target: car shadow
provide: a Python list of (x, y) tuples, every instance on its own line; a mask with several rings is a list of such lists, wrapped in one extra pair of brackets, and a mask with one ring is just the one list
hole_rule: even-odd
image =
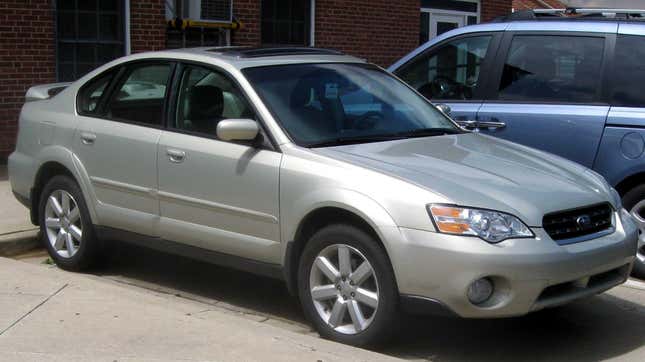
[[(374, 349), (379, 352), (409, 359), (428, 359), (433, 361), (514, 360), (552, 361), (557, 360), (602, 360), (626, 354), (645, 345), (645, 305), (633, 303), (610, 294), (605, 294), (560, 307), (542, 311), (516, 318), (483, 320), (437, 317), (406, 317), (396, 338), (391, 344)], [(307, 324), (297, 299), (289, 295), (283, 282), (127, 244), (115, 242), (107, 254), (106, 262), (95, 274), (164, 292), (207, 301), (288, 321), (298, 324)], [(634, 293), (645, 293), (634, 289)]]

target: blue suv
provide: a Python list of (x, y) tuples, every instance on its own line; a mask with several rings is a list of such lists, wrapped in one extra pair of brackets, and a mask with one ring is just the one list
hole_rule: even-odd
[(433, 102), (446, 104), (451, 110), (451, 117), (464, 127), (556, 154), (577, 162), (603, 175), (621, 194), (624, 207), (629, 210), (641, 227), (641, 238), (633, 275), (645, 278), (645, 247), (643, 243), (645, 222), (645, 10), (618, 11), (582, 9), (569, 9), (565, 11), (532, 11), (515, 13), (491, 23), (465, 27), (446, 32), (418, 48), (393, 65), (389, 69)]

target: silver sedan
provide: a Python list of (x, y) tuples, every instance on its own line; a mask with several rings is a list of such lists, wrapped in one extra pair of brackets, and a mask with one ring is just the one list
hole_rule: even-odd
[(116, 238), (285, 280), (288, 288), (301, 299), (305, 313), (322, 336), (363, 347), (391, 336), (399, 312), (440, 313), (472, 318), (517, 316), (602, 292), (626, 281), (635, 258), (638, 235), (636, 226), (615, 192), (600, 175), (573, 162), (520, 145), (463, 130), (411, 88), (378, 67), (332, 51), (309, 49), (202, 48), (132, 55), (104, 65), (74, 83), (38, 86), (30, 89), (21, 115), (17, 149), (9, 158), (10, 181), (16, 197), (31, 209), (32, 222), (41, 226), (43, 241), (58, 266), (75, 271), (90, 267), (105, 244)]

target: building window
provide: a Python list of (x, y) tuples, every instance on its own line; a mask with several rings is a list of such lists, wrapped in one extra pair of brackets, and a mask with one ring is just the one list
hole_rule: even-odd
[(453, 0), (421, 0), (421, 7), (420, 38), (420, 45), (431, 39), (448, 31), (464, 26), (478, 23), (480, 11), (480, 0), (463, 0), (459, 1)]
[(57, 49), (57, 78), (61, 81), (69, 81), (77, 79), (97, 67), (107, 62), (125, 54), (124, 31), (124, 0), (56, 0), (56, 11), (57, 31), (56, 35)]
[(263, 0), (261, 3), (261, 40), (263, 45), (276, 45), (307, 46), (311, 44), (310, 34), (311, 18), (311, 0)]

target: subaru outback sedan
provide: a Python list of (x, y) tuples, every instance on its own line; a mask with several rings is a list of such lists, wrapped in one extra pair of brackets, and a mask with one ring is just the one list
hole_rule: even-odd
[(353, 57), (318, 49), (203, 48), (132, 55), (109, 63), (70, 85), (37, 86), (29, 90), (21, 115), (17, 149), (9, 158), (10, 183), (17, 198), (30, 208), (33, 223), (40, 225), (43, 241), (56, 265), (69, 270), (87, 269), (110, 240), (120, 239), (284, 280), (290, 291), (299, 296), (306, 316), (322, 336), (353, 345), (370, 345), (389, 336), (399, 311), (444, 313), (471, 318), (517, 316), (602, 292), (626, 281), (635, 257), (638, 230), (615, 191), (598, 174), (573, 162), (510, 142), (463, 130), (413, 89), (380, 68)]
[(562, 10), (518, 12), (492, 23), (465, 27), (445, 33), (420, 47), (389, 68), (433, 102), (444, 103), (452, 108), (451, 116), (465, 127), (562, 156), (592, 169), (604, 176), (620, 193), (625, 208), (629, 210), (643, 232), (633, 274), (645, 279), (645, 91), (645, 68), (642, 61), (645, 57), (645, 10), (624, 10), (568, 9), (578, 17), (564, 16)]

